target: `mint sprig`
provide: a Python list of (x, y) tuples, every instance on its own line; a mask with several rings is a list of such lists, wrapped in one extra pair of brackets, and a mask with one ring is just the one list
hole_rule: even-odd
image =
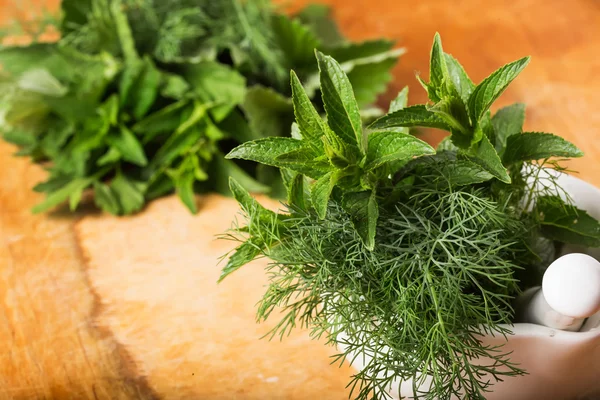
[[(297, 75), (291, 73), (292, 99), (300, 138), (269, 138), (245, 143), (232, 150), (226, 157), (250, 160), (302, 174), (314, 180), (310, 185), (311, 203), (320, 218), (325, 219), (329, 201), (332, 195), (343, 200), (344, 207), (350, 214), (355, 227), (368, 248), (374, 248), (378, 209), (375, 199), (380, 178), (386, 176), (390, 164), (407, 161), (415, 157), (436, 152), (431, 146), (402, 130), (370, 132), (363, 127), (359, 108), (350, 82), (341, 65), (331, 57), (317, 51), (317, 58), (320, 71), (321, 91), (326, 117), (324, 121), (311, 102)], [(395, 107), (401, 107), (407, 93), (402, 91), (400, 100), (395, 102)]]

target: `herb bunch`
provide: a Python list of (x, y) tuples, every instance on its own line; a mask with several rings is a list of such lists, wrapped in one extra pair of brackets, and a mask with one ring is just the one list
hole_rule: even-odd
[(51, 22), (59, 27), (61, 38), (57, 43), (36, 43), (23, 47), (7, 47), (0, 50), (1, 77), (0, 128), (6, 140), (20, 146), (19, 154), (46, 165), (50, 173), (49, 179), (34, 189), (47, 194), (47, 200), (33, 210), (43, 212), (68, 200), (72, 210), (77, 207), (85, 190), (92, 188), (96, 206), (112, 214), (129, 214), (138, 211), (150, 200), (175, 191), (192, 212), (196, 211), (194, 192), (214, 191), (229, 194), (227, 178), (232, 175), (248, 190), (279, 196), (281, 184), (277, 171), (250, 163), (238, 163), (224, 159), (223, 154), (239, 143), (264, 137), (289, 135), (293, 114), (287, 75), (290, 68), (295, 68), (305, 82), (311, 82), (310, 97), (318, 101), (318, 71), (313, 55), (314, 47), (339, 56), (354, 85), (361, 108), (368, 108), (392, 77), (389, 71), (402, 51), (385, 39), (352, 44), (343, 39), (324, 6), (310, 6), (291, 17), (279, 12), (266, 0), (168, 0), (63, 0), (62, 19)]
[[(224, 236), (240, 243), (224, 266), (221, 279), (256, 258), (269, 257), (269, 286), (258, 307), (259, 322), (277, 314), (282, 318), (270, 334), (284, 336), (297, 325), (310, 329), (313, 337), (324, 336), (341, 351), (333, 361), (365, 357), (365, 367), (351, 379), (352, 395), (356, 399), (386, 398), (390, 389), (399, 389), (400, 382), (411, 380), (415, 397), (429, 399), (483, 399), (496, 380), (524, 373), (500, 347), (483, 344), (482, 335), (509, 335), (514, 316), (512, 302), (522, 289), (533, 283), (561, 242), (600, 246), (600, 223), (572, 204), (548, 168), (563, 171), (559, 160), (583, 155), (574, 145), (552, 134), (522, 132), (524, 106), (516, 103), (491, 115), (489, 108), (528, 62), (526, 58), (501, 68), (478, 85), (473, 84), (457, 61), (442, 50), (440, 37), (436, 35), (431, 56), (430, 83), (424, 83), (432, 103), (407, 107), (407, 88), (401, 91), (387, 114), (364, 128), (349, 79), (334, 58), (317, 52), (325, 120), (311, 104), (300, 79), (292, 71), (291, 82), (296, 121), (292, 138), (268, 138), (245, 143), (232, 150), (227, 157), (255, 161), (280, 168), (288, 193), (285, 212), (276, 213), (263, 207), (233, 178), (230, 183), (232, 192), (242, 207), (245, 223)], [(406, 131), (415, 125), (449, 130), (450, 136), (436, 150)]]

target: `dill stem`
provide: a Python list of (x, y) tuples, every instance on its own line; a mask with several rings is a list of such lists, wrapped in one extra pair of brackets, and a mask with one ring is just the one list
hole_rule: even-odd
[[(426, 281), (427, 282), (429, 291), (432, 297), (436, 313), (437, 320), (443, 335), (445, 338), (449, 337), (446, 331), (444, 320), (441, 316), (439, 304), (438, 305), (437, 292), (433, 288), (433, 283), (429, 269), (426, 267), (424, 268)], [(457, 363), (456, 362), (455, 355), (449, 344), (449, 341), (445, 340), (453, 365)]]

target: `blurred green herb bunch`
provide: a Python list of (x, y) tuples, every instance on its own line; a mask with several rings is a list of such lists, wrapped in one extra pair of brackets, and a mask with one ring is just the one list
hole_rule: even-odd
[[(524, 104), (513, 104), (492, 114), (489, 108), (530, 61), (527, 57), (501, 67), (476, 86), (455, 58), (443, 51), (440, 37), (436, 35), (431, 53), (429, 83), (420, 80), (430, 100), (427, 104), (407, 106), (408, 89), (402, 90), (390, 106), (389, 113), (364, 128), (351, 83), (342, 66), (333, 58), (317, 51), (322, 98), (327, 119), (321, 117), (295, 72), (290, 76), (296, 121), (292, 138), (267, 138), (244, 143), (231, 151), (226, 157), (251, 160), (280, 168), (289, 194), (284, 212), (276, 213), (262, 206), (233, 178), (231, 188), (242, 209), (244, 224), (235, 227), (224, 236), (239, 243), (223, 269), (221, 280), (255, 258), (268, 258), (269, 285), (258, 307), (258, 320), (280, 318), (270, 334), (284, 336), (297, 326), (308, 328), (314, 338), (323, 336), (340, 351), (333, 361), (361, 359), (365, 366), (351, 378), (352, 397), (360, 400), (384, 398), (403, 381), (411, 381), (416, 398), (447, 400), (452, 398), (483, 399), (496, 381), (525, 373), (501, 347), (484, 344), (482, 335), (509, 335), (514, 318), (513, 301), (523, 289), (541, 283), (541, 273), (564, 243), (587, 246), (600, 246), (600, 223), (574, 205), (559, 184), (557, 175), (565, 172), (560, 160), (584, 155), (576, 146), (553, 134), (523, 131)], [(451, 133), (436, 150), (407, 131), (416, 126), (436, 128)]]
[(19, 154), (47, 166), (50, 178), (33, 189), (46, 193), (47, 199), (33, 210), (41, 213), (68, 200), (71, 209), (76, 209), (87, 189), (92, 189), (97, 207), (113, 214), (132, 214), (153, 199), (175, 191), (192, 212), (196, 211), (194, 192), (211, 191), (229, 194), (228, 179), (231, 175), (247, 190), (280, 196), (282, 187), (280, 175), (273, 169), (251, 163), (235, 163), (222, 155), (239, 143), (270, 136), (289, 136), (293, 113), (287, 76), (290, 69), (295, 69), (305, 84), (309, 95), (320, 110), (317, 66), (313, 50), (317, 48), (338, 58), (354, 85), (357, 99), (365, 115), (377, 115), (377, 110), (369, 107), (391, 79), (390, 70), (402, 52), (385, 39), (352, 44), (342, 37), (324, 6), (309, 6), (291, 17), (279, 12), (267, 0), (63, 0), (60, 19), (45, 19), (46, 24), (54, 22), (60, 33), (59, 42), (4, 47), (0, 51), (0, 128), (6, 140), (19, 146)]

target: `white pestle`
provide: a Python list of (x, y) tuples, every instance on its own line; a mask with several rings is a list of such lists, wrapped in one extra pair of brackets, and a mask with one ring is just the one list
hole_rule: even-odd
[(579, 253), (571, 253), (563, 256), (555, 260), (548, 268), (544, 274), (541, 289), (533, 294), (523, 316), (527, 322), (538, 324), (557, 329), (572, 331), (579, 331), (586, 319), (600, 311), (600, 262), (588, 255)]

